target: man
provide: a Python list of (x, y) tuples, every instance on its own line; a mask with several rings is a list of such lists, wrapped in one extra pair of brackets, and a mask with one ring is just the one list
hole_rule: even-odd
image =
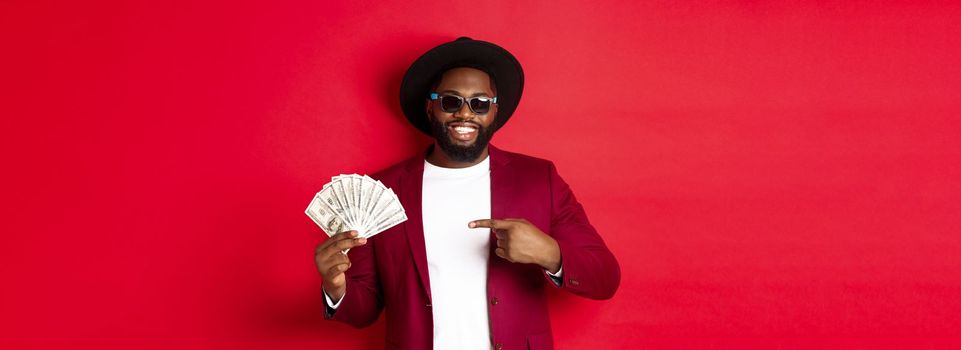
[(415, 127), (436, 139), (428, 151), (373, 175), (397, 193), (410, 219), (368, 240), (356, 237), (356, 231), (338, 233), (320, 244), (315, 251), (316, 264), (322, 276), (326, 308), (325, 317), (362, 328), (375, 322), (382, 309), (386, 309), (386, 347), (409, 349), (549, 349), (553, 347), (545, 288), (554, 286), (591, 299), (609, 299), (619, 286), (620, 272), (616, 260), (591, 224), (570, 190), (549, 161), (500, 150), (487, 144), (495, 132), (508, 120), (518, 104), (523, 87), (523, 73), (517, 60), (505, 49), (487, 42), (461, 38), (429, 50), (409, 67), (401, 86), (401, 105), (406, 116)]

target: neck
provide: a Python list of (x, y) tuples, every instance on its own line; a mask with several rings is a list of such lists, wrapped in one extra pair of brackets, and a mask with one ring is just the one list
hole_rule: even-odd
[(435, 141), (435, 143), (431, 152), (427, 155), (426, 160), (435, 166), (447, 168), (466, 168), (478, 164), (488, 157), (489, 146), (485, 146), (480, 155), (474, 160), (467, 162), (462, 162), (451, 159), (441, 148)]

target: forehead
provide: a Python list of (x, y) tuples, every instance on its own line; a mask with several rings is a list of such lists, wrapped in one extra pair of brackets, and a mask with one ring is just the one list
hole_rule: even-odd
[(478, 69), (465, 67), (460, 67), (451, 69), (443, 73), (437, 88), (439, 92), (453, 91), (465, 96), (481, 94), (493, 95), (494, 92), (489, 75), (483, 71)]

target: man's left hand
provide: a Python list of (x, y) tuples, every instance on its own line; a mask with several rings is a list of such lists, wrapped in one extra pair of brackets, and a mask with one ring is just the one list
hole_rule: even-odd
[(496, 244), (495, 254), (509, 261), (517, 263), (531, 263), (536, 264), (553, 273), (559, 271), (561, 264), (560, 250), (556, 241), (525, 219), (484, 219), (472, 221), (467, 225), (471, 228), (490, 228), (497, 239)]

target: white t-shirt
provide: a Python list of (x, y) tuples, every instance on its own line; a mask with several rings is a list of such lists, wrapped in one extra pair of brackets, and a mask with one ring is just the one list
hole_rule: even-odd
[(441, 168), (426, 162), (423, 177), (422, 207), (424, 234), (432, 301), (434, 349), (491, 349), (487, 303), (487, 271), (489, 255), (490, 230), (486, 228), (470, 229), (468, 223), (474, 220), (491, 218), (490, 164), (489, 157), (477, 164), (466, 168)]

